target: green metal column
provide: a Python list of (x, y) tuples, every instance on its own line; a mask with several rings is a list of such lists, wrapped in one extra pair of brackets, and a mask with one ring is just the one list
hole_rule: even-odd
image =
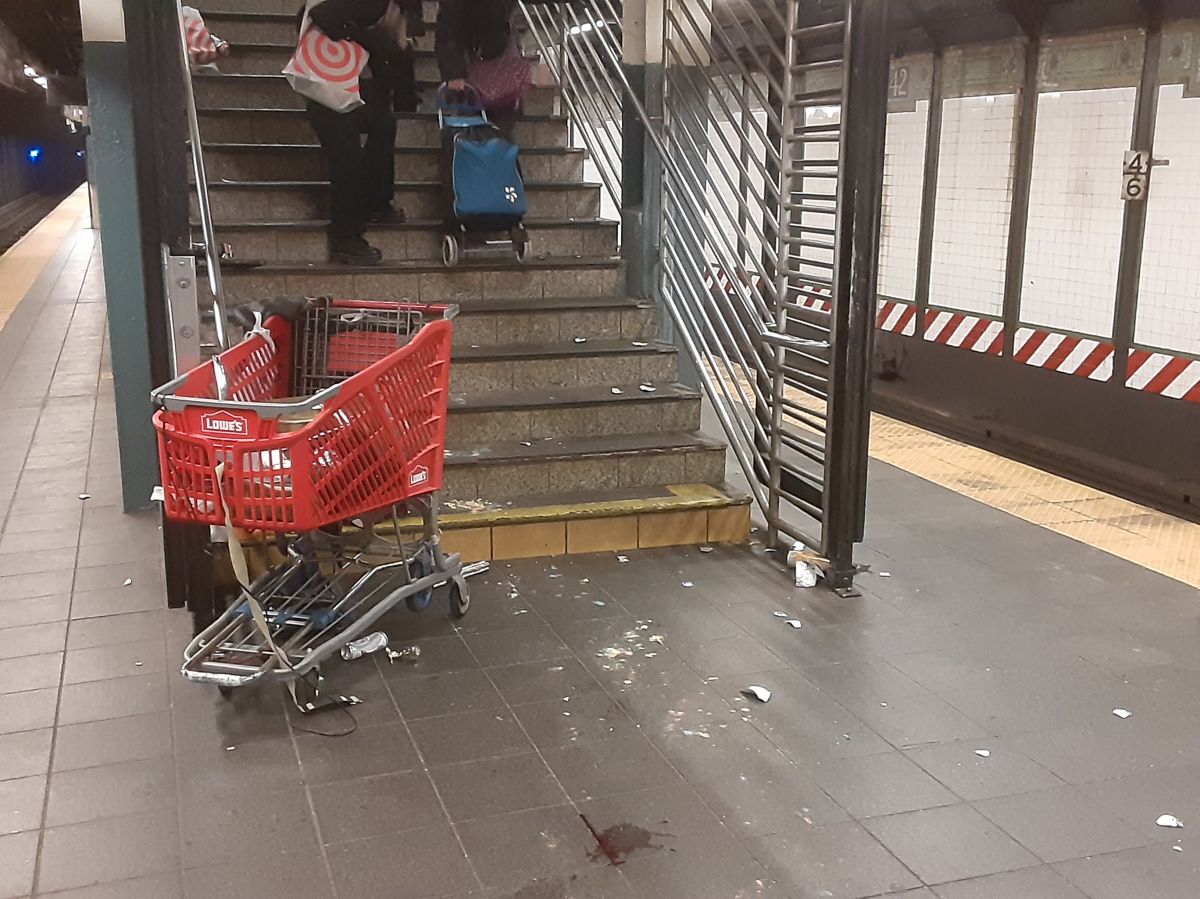
[(125, 18), (120, 0), (81, 0), (85, 66), (91, 126), (90, 156), (102, 227), (101, 231), (124, 506), (126, 512), (150, 506), (150, 494), (159, 479), (156, 445), (150, 421), (151, 360), (139, 213), (139, 186), (134, 137), (134, 90), (129, 49), (125, 36)]

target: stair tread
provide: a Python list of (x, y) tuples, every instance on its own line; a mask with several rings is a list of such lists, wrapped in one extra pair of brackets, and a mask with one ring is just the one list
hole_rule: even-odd
[[(324, 231), (329, 224), (328, 218), (278, 221), (217, 221), (216, 226), (217, 230), (280, 231)], [(559, 217), (547, 218), (536, 218), (530, 217), (523, 220), (526, 227), (532, 229), (578, 228), (582, 227), (603, 228), (614, 227), (620, 224), (614, 220), (596, 217), (578, 218)], [(445, 228), (444, 219), (415, 219), (401, 223), (373, 223), (369, 226), (371, 231), (424, 230)], [(195, 228), (201, 225), (197, 219), (190, 222)]]
[[(616, 256), (597, 257), (551, 257), (537, 258), (528, 262), (493, 260), (478, 264), (464, 263), (453, 269), (447, 269), (440, 260), (386, 261), (380, 265), (355, 266), (326, 262), (314, 263), (260, 262), (232, 260), (223, 260), (221, 266), (224, 274), (243, 272), (253, 274), (295, 274), (350, 275), (436, 273), (451, 274), (458, 272), (587, 269), (614, 269), (620, 264), (620, 258)], [(202, 259), (198, 265), (203, 268)]]
[(677, 352), (675, 346), (650, 341), (612, 340), (588, 340), (580, 343), (570, 342), (497, 344), (473, 346), (456, 346), (452, 351), (452, 359), (461, 362), (498, 360), (519, 358), (576, 357), (587, 357), (607, 355), (648, 355), (673, 354)]
[[(308, 114), (303, 108), (279, 107), (251, 107), (205, 106), (198, 109), (198, 114), (202, 117), (206, 115), (215, 116), (237, 116), (253, 114), (286, 117), (304, 117)], [(567, 117), (563, 115), (538, 114), (523, 113), (518, 121), (539, 124), (549, 123), (556, 124), (567, 124)], [(402, 121), (437, 121), (437, 111), (395, 112), (395, 117)]]
[(699, 399), (699, 393), (679, 383), (656, 383), (654, 392), (642, 392), (639, 384), (616, 385), (623, 391), (620, 395), (612, 394), (609, 386), (525, 390), (491, 391), (451, 395), (450, 409), (462, 411), (497, 411), (513, 409), (543, 408), (640, 402), (645, 403)]
[(487, 299), (481, 300), (471, 299), (455, 301), (459, 307), (459, 316), (482, 315), (504, 312), (528, 312), (532, 313), (584, 309), (616, 309), (620, 310), (646, 308), (653, 308), (653, 304), (636, 298), (621, 296), (608, 296), (588, 297), (542, 297)]
[(552, 438), (530, 442), (512, 441), (499, 441), (467, 450), (447, 450), (446, 465), (451, 466), (553, 461), (619, 455), (665, 454), (681, 451), (724, 451), (725, 444), (694, 433), (668, 433)]
[[(707, 509), (748, 504), (749, 498), (729, 485), (718, 487), (706, 484), (681, 484), (607, 490), (582, 490), (550, 493), (530, 494), (511, 504), (490, 502), (486, 500), (448, 500), (441, 503), (440, 525), (446, 530), (474, 527), (562, 520), (568, 517), (572, 520), (693, 509)], [(417, 519), (401, 521), (401, 528), (420, 526)]]
[[(327, 190), (331, 183), (327, 180), (280, 180), (276, 181), (256, 180), (235, 180), (223, 179), (209, 182), (209, 190), (228, 190), (232, 189), (255, 190), (289, 189), (308, 190)], [(597, 189), (602, 186), (597, 182), (575, 181), (525, 181), (526, 189), (553, 190)], [(392, 185), (396, 190), (409, 189), (442, 189), (444, 184), (439, 180), (432, 179), (419, 181), (397, 181)]]
[[(316, 152), (321, 150), (319, 143), (252, 143), (230, 142), (211, 142), (202, 140), (202, 146), (206, 152), (211, 150), (222, 151), (252, 152), (259, 151), (267, 152), (298, 151)], [(587, 152), (584, 148), (561, 147), (523, 147), (520, 151), (522, 155), (545, 155), (566, 156), (573, 155), (584, 156)], [(441, 148), (437, 146), (397, 146), (394, 152), (417, 154), (441, 153)]]

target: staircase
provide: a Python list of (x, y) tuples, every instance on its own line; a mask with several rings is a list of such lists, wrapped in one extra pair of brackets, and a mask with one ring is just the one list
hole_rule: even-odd
[[(524, 264), (502, 258), (445, 269), (440, 262), (437, 120), (432, 111), (399, 115), (396, 160), (397, 203), (408, 213), (405, 225), (373, 227), (367, 238), (384, 252), (384, 265), (360, 269), (326, 264), (325, 208), (328, 186), (323, 158), (301, 104), (280, 73), (294, 47), (296, 0), (216, 0), (200, 8), (211, 32), (231, 43), (231, 55), (220, 63), (221, 75), (196, 75), (195, 87), (218, 241), (232, 246), (233, 258), (222, 267), (229, 306), (279, 296), (331, 296), (457, 304), (443, 517), (446, 546), (472, 561), (745, 540), (749, 530), (749, 503), (724, 488), (725, 446), (699, 435), (701, 397), (679, 382), (676, 347), (656, 341), (658, 315), (652, 303), (622, 296), (616, 222), (600, 219), (600, 185), (584, 181), (585, 151), (568, 147), (568, 125), (550, 88), (534, 88), (515, 132), (527, 181), (534, 259)], [(430, 34), (418, 42), (418, 79), (427, 99), (438, 81), (431, 36), (436, 4), (425, 4)]]

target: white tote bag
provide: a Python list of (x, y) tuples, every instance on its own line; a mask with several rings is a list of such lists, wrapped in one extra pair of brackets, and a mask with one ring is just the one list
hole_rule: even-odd
[(309, 12), (323, 0), (308, 0), (296, 51), (282, 71), (296, 92), (336, 112), (347, 112), (364, 105), (360, 92), (360, 76), (370, 56), (364, 47), (352, 41), (334, 41), (312, 23)]

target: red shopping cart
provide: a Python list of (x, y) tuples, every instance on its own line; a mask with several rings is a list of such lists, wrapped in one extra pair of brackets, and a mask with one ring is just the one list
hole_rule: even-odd
[(334, 652), (366, 633), (379, 618), (402, 600), (415, 612), (429, 606), (434, 588), (448, 583), (452, 615), (464, 615), (470, 603), (460, 557), (441, 553), (435, 493), (442, 487), (453, 307), (326, 299), (309, 300), (295, 322), (273, 315), (250, 331), (242, 342), (153, 392), (166, 517), (224, 528), (237, 571), (240, 546), (234, 529), (276, 532), (285, 560), (250, 584), (241, 566), (242, 596), (187, 646), (183, 676), (229, 689), (273, 675), (296, 684)]

